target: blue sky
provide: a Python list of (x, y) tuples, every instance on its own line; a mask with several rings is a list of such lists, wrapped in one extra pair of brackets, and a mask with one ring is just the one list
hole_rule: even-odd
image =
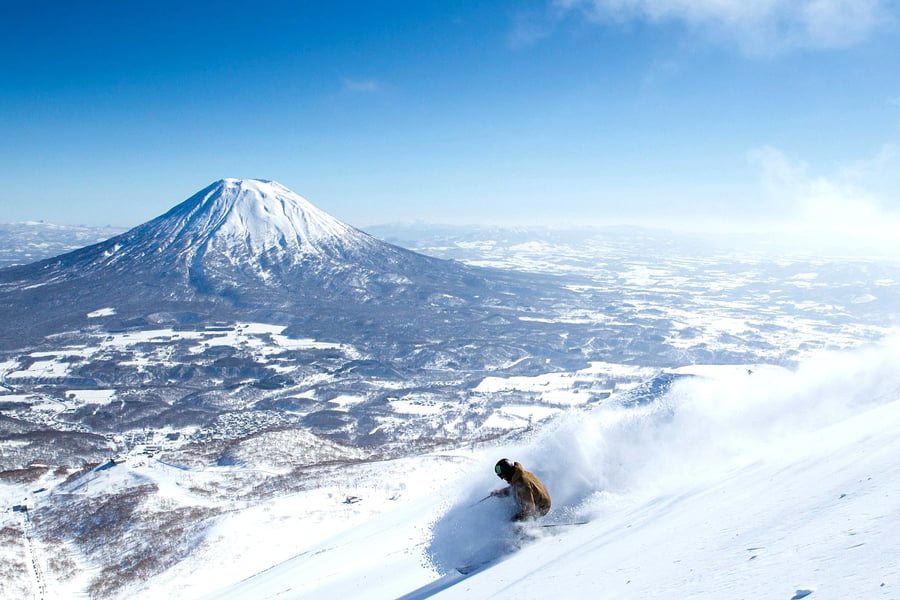
[(126, 0), (57, 2), (0, 2), (0, 176), (0, 222), (42, 220), (60, 223), (134, 225), (154, 217), (220, 177), (274, 178), (340, 219), (359, 226), (398, 221), (491, 224), (566, 223), (723, 223), (772, 226), (805, 221), (831, 226), (900, 223), (900, 7), (897, 0), (565, 0), (418, 2), (131, 2)]

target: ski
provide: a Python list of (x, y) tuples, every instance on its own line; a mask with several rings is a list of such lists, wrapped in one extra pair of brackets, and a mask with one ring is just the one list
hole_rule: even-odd
[[(489, 566), (490, 565), (496, 563), (500, 557), (496, 557), (485, 561), (477, 562), (461, 566), (455, 567), (455, 571), (462, 575), (470, 575)], [(546, 527), (544, 528), (583, 525), (590, 521), (578, 521), (562, 523), (558, 523), (534, 524), (538, 527)], [(527, 529), (527, 525), (526, 528), (522, 530), (522, 533), (526, 533)]]
[(495, 559), (477, 562), (453, 568), (449, 572), (417, 589), (396, 599), (399, 600), (424, 600), (442, 591), (447, 590), (465, 579), (469, 576), (485, 568), (496, 561)]
[(457, 572), (463, 575), (469, 575), (481, 569), (496, 561), (493, 559), (491, 560), (485, 561), (457, 567), (455, 569)]
[(539, 524), (540, 527), (547, 527), (545, 528), (554, 527), (569, 526), (582, 525), (586, 524), (590, 521), (575, 521), (577, 522), (561, 523), (543, 524)]

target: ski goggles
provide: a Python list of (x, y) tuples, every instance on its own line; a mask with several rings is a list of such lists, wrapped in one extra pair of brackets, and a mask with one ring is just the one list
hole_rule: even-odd
[(500, 465), (495, 465), (495, 473), (496, 473), (498, 477), (502, 477), (502, 470)]

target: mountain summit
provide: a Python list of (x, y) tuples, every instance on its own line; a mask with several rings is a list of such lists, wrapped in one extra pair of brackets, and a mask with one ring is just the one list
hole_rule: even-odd
[(137, 229), (131, 239), (144, 240), (162, 250), (169, 248), (177, 252), (196, 254), (220, 253), (232, 259), (253, 256), (268, 256), (271, 260), (275, 255), (288, 262), (297, 262), (307, 255), (371, 248), (376, 243), (373, 238), (325, 213), (300, 196), (277, 182), (251, 179), (222, 179), (199, 192), (167, 213)]

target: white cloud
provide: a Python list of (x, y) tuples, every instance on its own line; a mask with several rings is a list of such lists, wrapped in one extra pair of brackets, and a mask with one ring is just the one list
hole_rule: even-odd
[(513, 15), (514, 25), (509, 37), (509, 45), (513, 48), (527, 47), (551, 35), (558, 19), (558, 14), (554, 13), (546, 14), (524, 11)]
[(373, 79), (359, 79), (343, 78), (343, 84), (344, 90), (348, 92), (361, 93), (373, 93), (379, 91), (381, 87), (377, 81)]
[(761, 168), (763, 188), (773, 210), (784, 218), (783, 222), (790, 228), (862, 236), (866, 236), (871, 242), (879, 241), (896, 244), (900, 235), (900, 212), (897, 208), (895, 198), (892, 206), (890, 200), (873, 193), (866, 182), (878, 173), (891, 168), (897, 156), (894, 146), (887, 145), (871, 159), (855, 161), (839, 166), (833, 173), (826, 175), (811, 174), (809, 165), (801, 161), (792, 160), (781, 151), (772, 147), (764, 147), (751, 152), (750, 159)]
[(863, 41), (893, 19), (896, 0), (554, 0), (554, 6), (567, 11), (580, 11), (593, 20), (602, 21), (625, 21), (637, 19), (655, 23), (677, 22), (720, 41), (736, 44), (749, 54), (774, 54), (793, 48), (834, 48), (847, 46)]
[(898, 158), (898, 147), (894, 144), (885, 144), (873, 157), (852, 161), (840, 166), (839, 171), (841, 178), (855, 180), (863, 180), (879, 173), (895, 168), (895, 164)]

